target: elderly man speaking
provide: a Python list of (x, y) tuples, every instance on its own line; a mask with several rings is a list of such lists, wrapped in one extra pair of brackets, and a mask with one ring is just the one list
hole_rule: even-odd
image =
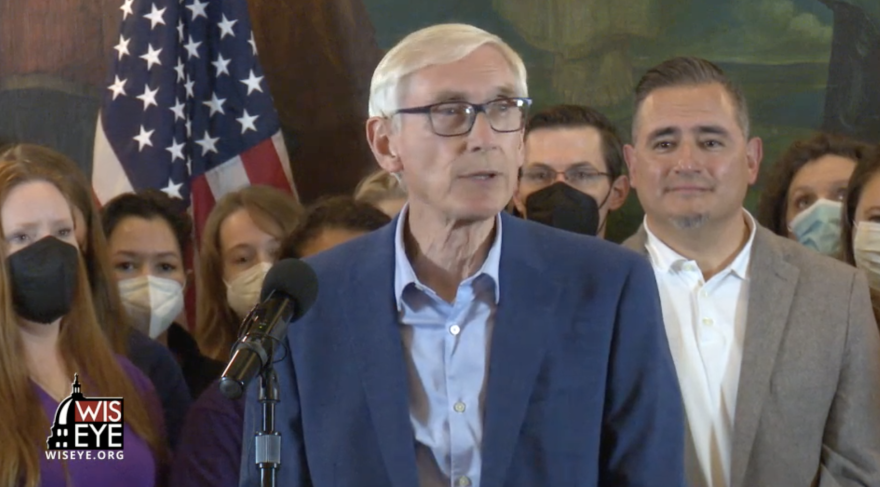
[[(319, 277), (320, 293), (310, 312), (290, 327), (286, 338), (291, 350), (276, 366), (281, 392), (277, 427), (283, 438), (278, 484), (287, 487), (489, 487), (684, 486), (684, 425), (682, 401), (663, 326), (658, 292), (650, 265), (637, 254), (602, 241), (515, 218), (501, 212), (513, 195), (523, 157), (523, 128), (529, 106), (525, 68), (519, 56), (498, 37), (471, 26), (446, 23), (416, 31), (390, 50), (377, 68), (372, 81), (367, 137), (380, 166), (399, 176), (409, 192), (408, 203), (389, 226), (307, 259)], [(242, 464), (243, 485), (257, 485), (258, 473), (248, 439)], [(254, 387), (249, 396), (245, 433), (249, 439), (259, 417)]]

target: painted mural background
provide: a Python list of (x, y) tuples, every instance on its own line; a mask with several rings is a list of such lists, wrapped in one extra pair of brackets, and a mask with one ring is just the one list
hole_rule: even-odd
[[(300, 194), (307, 202), (323, 194), (351, 191), (359, 178), (375, 167), (364, 140), (363, 129), (371, 72), (384, 52), (411, 30), (439, 22), (470, 22), (500, 35), (523, 55), (529, 70), (531, 94), (537, 109), (560, 102), (588, 103), (607, 113), (628, 138), (632, 87), (647, 67), (675, 55), (697, 55), (713, 60), (743, 85), (751, 105), (753, 133), (765, 139), (765, 172), (789, 142), (821, 128), (880, 143), (880, 1), (871, 0), (505, 0), (249, 0), (251, 15), (266, 77), (279, 109)], [(121, 0), (0, 0), (0, 141), (23, 140), (47, 144), (69, 154), (89, 172), (94, 121), (119, 23)], [(620, 239), (632, 232), (642, 219), (635, 195), (610, 223), (611, 238)], [(752, 208), (761, 188), (761, 179), (749, 195), (747, 206)]]
[[(458, 20), (473, 23), (501, 35), (523, 55), (529, 70), (531, 94), (537, 109), (560, 102), (590, 104), (606, 113), (628, 139), (632, 113), (632, 88), (644, 71), (655, 64), (675, 55), (697, 55), (714, 61), (743, 86), (750, 104), (754, 134), (765, 139), (764, 173), (791, 142), (820, 128), (880, 143), (880, 2), (873, 0), (850, 1), (788, 0), (732, 0), (723, 2), (692, 0), (473, 0), (440, 3), (428, 0), (366, 0), (380, 48), (387, 48), (412, 29), (436, 22)], [(609, 221), (610, 237), (619, 240), (632, 233), (641, 221), (641, 210), (633, 194), (628, 204)], [(746, 207), (753, 208), (761, 188), (762, 179), (749, 193)]]

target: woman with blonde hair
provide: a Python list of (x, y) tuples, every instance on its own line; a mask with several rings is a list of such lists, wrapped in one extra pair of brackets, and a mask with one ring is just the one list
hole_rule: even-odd
[(114, 276), (107, 243), (101, 221), (101, 215), (96, 206), (88, 180), (73, 161), (52, 149), (30, 144), (17, 144), (0, 151), (0, 159), (14, 161), (34, 166), (36, 171), (49, 171), (53, 173), (62, 192), (71, 203), (76, 241), (85, 263), (97, 320), (115, 353), (126, 356), (152, 381), (161, 401), (167, 438), (170, 445), (175, 446), (188, 409), (192, 401), (180, 367), (171, 353), (164, 347), (130, 326), (130, 319), (125, 311)]
[(397, 176), (381, 169), (370, 174), (359, 183), (354, 193), (354, 197), (356, 201), (370, 204), (378, 208), (392, 218), (397, 215), (406, 202), (407, 198), (407, 193)]
[[(75, 237), (72, 205), (65, 196), (57, 173), (39, 165), (23, 163), (12, 150), (0, 155), (0, 226), (4, 235), (3, 257), (0, 261), (0, 407), (6, 419), (0, 423), (0, 485), (29, 487), (79, 485), (125, 485), (129, 487), (150, 487), (161, 483), (162, 465), (166, 455), (158, 403), (152, 384), (130, 361), (115, 354), (95, 315), (85, 264)], [(48, 459), (45, 453), (53, 419), (60, 402), (70, 395), (75, 373), (86, 397), (123, 397), (123, 455), (121, 460), (98, 462)]]
[(201, 246), (198, 284), (196, 340), (202, 353), (215, 360), (226, 361), (230, 350), (237, 338), (241, 321), (258, 301), (263, 279), (276, 260), (280, 241), (296, 227), (303, 213), (302, 207), (291, 195), (272, 187), (256, 185), (247, 187), (226, 195), (218, 201), (206, 220)]

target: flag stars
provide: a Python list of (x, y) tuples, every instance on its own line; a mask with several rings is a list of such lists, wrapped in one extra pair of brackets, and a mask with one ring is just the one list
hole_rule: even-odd
[(212, 94), (211, 100), (202, 103), (210, 108), (210, 112), (209, 117), (215, 115), (215, 113), (225, 114), (223, 109), (223, 105), (227, 99), (218, 99), (216, 92)]
[(188, 75), (187, 75), (185, 84), (184, 85), (186, 92), (188, 98), (193, 98), (194, 96), (194, 90), (195, 82), (188, 77)]
[(241, 134), (245, 134), (249, 130), (257, 131), (254, 123), (260, 115), (249, 116), (247, 110), (243, 110), (242, 117), (236, 119), (242, 126)]
[(139, 143), (139, 152), (141, 152), (146, 145), (152, 147), (151, 137), (155, 130), (146, 131), (144, 126), (141, 124), (139, 135), (132, 138)]
[(174, 137), (171, 146), (165, 149), (170, 152), (172, 156), (172, 162), (178, 159), (178, 158), (182, 160), (186, 160), (184, 156), (183, 151), (185, 145), (183, 142), (179, 143), (176, 142), (176, 137)]
[(133, 15), (132, 5), (133, 5), (134, 0), (125, 0), (123, 5), (119, 8), (123, 11), (123, 20), (126, 20), (129, 15)]
[(239, 21), (235, 19), (231, 20), (226, 18), (225, 14), (222, 15), (222, 21), (217, 24), (221, 31), (220, 36), (221, 41), (228, 35), (234, 38), (235, 36), (233, 29), (233, 26)]
[(113, 92), (112, 100), (117, 100), (115, 99), (120, 95), (128, 96), (124, 89), (125, 83), (126, 85), (127, 80), (125, 79), (120, 80), (119, 76), (115, 74), (115, 80), (113, 84), (108, 87), (109, 90)]
[(195, 143), (202, 147), (202, 156), (204, 156), (210, 152), (218, 153), (216, 146), (216, 144), (219, 140), (219, 138), (214, 138), (210, 137), (210, 134), (206, 131), (202, 139), (196, 140)]
[(263, 76), (256, 77), (252, 68), (249, 76), (246, 80), (241, 80), (241, 84), (242, 83), (248, 86), (248, 90), (247, 94), (249, 95), (255, 90), (260, 92), (264, 92), (263, 91), (259, 83), (263, 80)]
[(224, 74), (229, 75), (228, 66), (232, 59), (224, 59), (220, 53), (218, 53), (217, 60), (212, 62), (217, 71), (216, 76), (218, 77)]
[(177, 74), (177, 82), (179, 82), (185, 80), (186, 76), (185, 75), (185, 65), (182, 59), (178, 58), (178, 63), (175, 67), (175, 70)]
[(151, 20), (151, 31), (159, 24), (166, 25), (163, 16), (167, 8), (163, 8), (160, 10), (158, 10), (156, 4), (153, 2), (150, 14), (144, 15), (144, 18)]
[(190, 34), (188, 43), (185, 44), (184, 47), (188, 53), (189, 59), (196, 58), (200, 58), (198, 52), (198, 48), (203, 42), (195, 42)]
[(184, 24), (182, 16), (178, 21), (177, 29), (178, 35), (178, 39), (181, 43), (184, 38)]
[(170, 178), (167, 186), (160, 191), (162, 191), (172, 198), (182, 199), (181, 192), (180, 194), (180, 189), (183, 185), (183, 183), (179, 183), (175, 184), (172, 178)]
[(200, 2), (199, 0), (195, 0), (191, 5), (187, 5), (186, 8), (192, 12), (192, 20), (195, 20), (201, 16), (207, 19), (206, 8), (209, 2)]
[(145, 84), (145, 90), (143, 94), (136, 97), (138, 99), (142, 100), (144, 104), (144, 111), (150, 106), (158, 106), (156, 99), (159, 90), (158, 86), (155, 90), (150, 90), (149, 86)]
[(186, 120), (186, 117), (184, 111), (185, 106), (184, 102), (180, 101), (176, 101), (176, 104), (169, 109), (174, 113), (175, 117), (174, 119), (175, 123), (178, 119)]
[(129, 48), (128, 50), (128, 45), (131, 39), (127, 39), (122, 35), (120, 35), (120, 39), (118, 44), (114, 48), (118, 53), (118, 59), (121, 60), (124, 55), (130, 55)]
[(162, 64), (159, 58), (160, 53), (162, 52), (163, 48), (156, 50), (151, 46), (153, 45), (148, 44), (148, 52), (139, 58), (146, 60), (148, 65), (146, 69), (150, 70), (154, 64), (161, 66)]

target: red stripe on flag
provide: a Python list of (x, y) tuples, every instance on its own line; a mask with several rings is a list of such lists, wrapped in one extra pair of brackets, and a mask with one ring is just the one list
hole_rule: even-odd
[(185, 293), (185, 307), (189, 330), (195, 330), (197, 302), (197, 278), (198, 266), (196, 261), (206, 220), (215, 204), (215, 199), (204, 174), (191, 180), (191, 208), (194, 226), (195, 241), (185, 254), (185, 268), (193, 271), (193, 285), (189, 286)]
[(263, 141), (240, 155), (246, 173), (251, 185), (260, 184), (272, 186), (292, 194), (292, 189), (282, 165), (281, 161), (271, 138)]
[(196, 245), (200, 244), (205, 223), (209, 215), (215, 204), (215, 198), (204, 174), (203, 174), (191, 180), (191, 198), (192, 212), (195, 229)]

